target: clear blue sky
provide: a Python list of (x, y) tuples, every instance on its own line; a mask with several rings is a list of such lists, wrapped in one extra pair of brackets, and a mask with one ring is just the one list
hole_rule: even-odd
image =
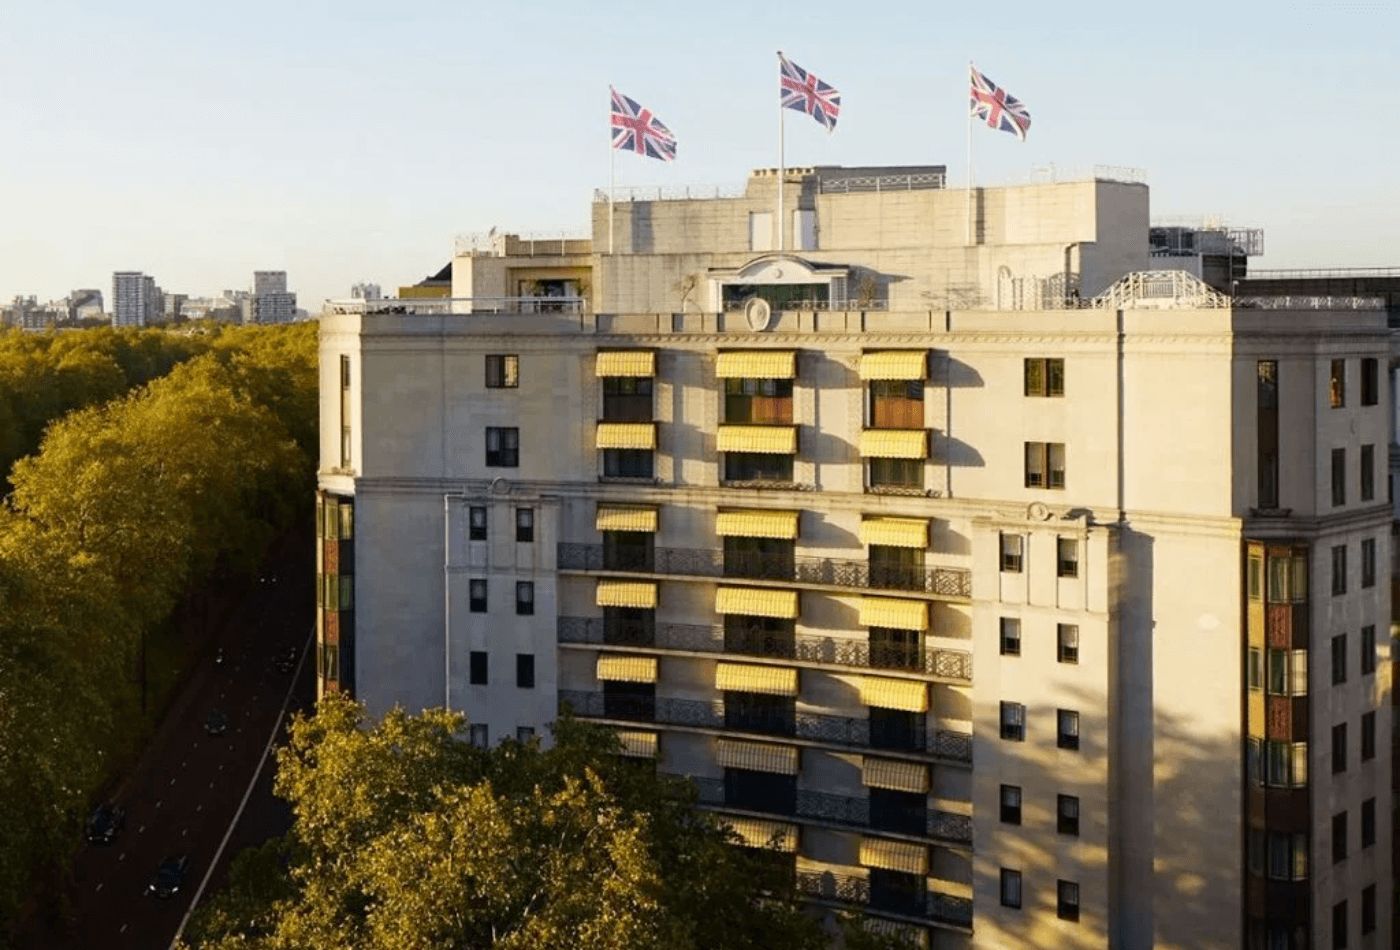
[(964, 177), (967, 60), (1028, 105), (1034, 121), (1027, 143), (981, 128), (976, 140), (979, 183), (1026, 179), (1033, 166), (1125, 165), (1147, 169), (1154, 215), (1211, 213), (1266, 230), (1265, 266), (1400, 265), (1400, 5), (1395, 2), (961, 3), (649, 3), (254, 0), (217, 4), (184, 0), (8, 0), (0, 6), (0, 300), (21, 292), (53, 298), (83, 285), (109, 289), (113, 269), (144, 269), (169, 291), (203, 294), (248, 285), (254, 268), (285, 268), (305, 307), (367, 278), (389, 287), (419, 279), (449, 259), (454, 234), (480, 229), (581, 230), (592, 188), (607, 181), (606, 93), (609, 82), (655, 110), (679, 137), (680, 158), (670, 165), (619, 155), (619, 183), (739, 183), (751, 167), (776, 163), (776, 49), (841, 89), (844, 109), (835, 135), (789, 112), (789, 163), (947, 163), (956, 184)]

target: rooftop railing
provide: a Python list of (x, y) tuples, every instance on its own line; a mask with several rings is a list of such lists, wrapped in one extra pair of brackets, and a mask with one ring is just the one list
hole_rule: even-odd
[(353, 314), (372, 315), (381, 314), (436, 315), (519, 314), (526, 315), (549, 314), (580, 314), (588, 311), (587, 298), (577, 297), (528, 296), (484, 296), (464, 298), (434, 297), (415, 298), (345, 299), (329, 300), (326, 304), (327, 311), (333, 314)]
[(796, 875), (796, 890), (801, 895), (822, 900), (861, 906), (876, 913), (885, 913), (906, 918), (919, 918), (969, 929), (973, 921), (973, 905), (971, 899), (955, 897), (933, 891), (903, 899), (891, 899), (873, 890), (867, 878), (830, 872), (822, 872), (802, 870)]
[(616, 202), (634, 202), (734, 198), (743, 198), (747, 192), (747, 184), (684, 184), (665, 186), (633, 186), (617, 187), (611, 190), (607, 188), (597, 188), (594, 192), (594, 202), (607, 203), (611, 198)]
[(820, 194), (837, 194), (869, 192), (907, 191), (945, 188), (947, 179), (945, 171), (915, 174), (899, 174), (829, 178), (817, 176)]

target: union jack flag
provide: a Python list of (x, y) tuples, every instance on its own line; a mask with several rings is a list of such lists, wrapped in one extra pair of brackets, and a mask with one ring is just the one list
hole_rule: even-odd
[(1024, 141), (1031, 122), (1030, 115), (1022, 103), (992, 82), (970, 65), (970, 115), (984, 119), (989, 127), (1014, 134)]
[(643, 108), (640, 104), (610, 87), (611, 97), (611, 113), (612, 145), (614, 149), (632, 151), (640, 155), (671, 162), (676, 156), (677, 142), (670, 130), (649, 110)]
[(825, 127), (829, 132), (834, 130), (840, 110), (841, 96), (837, 90), (788, 60), (780, 53), (780, 84), (781, 106), (808, 114)]

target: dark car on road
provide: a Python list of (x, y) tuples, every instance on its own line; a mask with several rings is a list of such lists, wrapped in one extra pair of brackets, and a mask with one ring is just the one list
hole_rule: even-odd
[(98, 806), (89, 817), (86, 828), (86, 838), (88, 842), (98, 844), (110, 844), (124, 827), (126, 810), (116, 804), (106, 803)]
[(227, 731), (229, 724), (228, 716), (220, 710), (214, 709), (209, 712), (204, 723), (204, 731), (211, 736), (223, 736)]
[(145, 890), (145, 895), (167, 900), (178, 893), (184, 881), (188, 866), (188, 857), (184, 855), (166, 857), (159, 866), (152, 880)]

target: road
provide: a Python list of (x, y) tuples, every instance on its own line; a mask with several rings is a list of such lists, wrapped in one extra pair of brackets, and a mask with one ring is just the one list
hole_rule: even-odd
[[(211, 895), (225, 876), (227, 865), (238, 849), (284, 831), (291, 821), (286, 805), (271, 796), (272, 756), (258, 769), (282, 710), (310, 709), (314, 698), (314, 657), (308, 648), (314, 617), (314, 568), (310, 538), (299, 534), (280, 543), (260, 580), (238, 606), (218, 635), (226, 660), (216, 666), (212, 650), (189, 675), (141, 759), (113, 796), (127, 810), (126, 827), (110, 846), (86, 846), (74, 860), (69, 921), (49, 924), (21, 945), (41, 948), (161, 950), (168, 947), (251, 784), (253, 789), (204, 897)], [(190, 867), (179, 895), (166, 901), (142, 895), (163, 857), (188, 854)], [(230, 723), (226, 735), (213, 738), (204, 732), (205, 717), (214, 707), (225, 712)], [(294, 649), (301, 662), (294, 672), (280, 672), (274, 658)], [(285, 722), (276, 729), (279, 743), (285, 735)]]

